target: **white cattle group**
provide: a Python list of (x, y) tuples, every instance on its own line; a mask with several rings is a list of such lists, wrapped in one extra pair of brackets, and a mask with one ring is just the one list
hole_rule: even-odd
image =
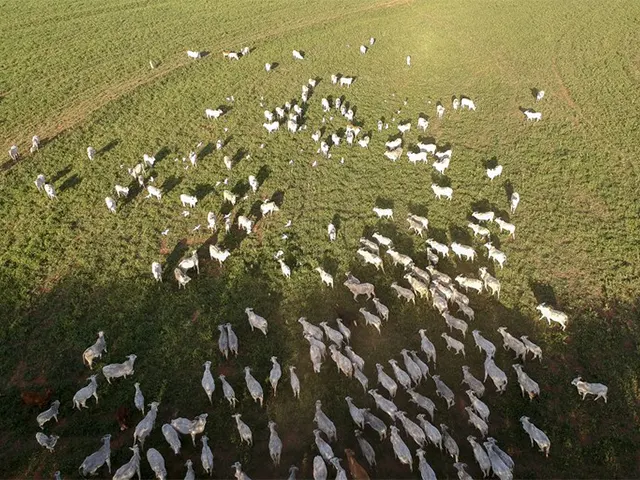
[[(485, 384), (490, 377), (498, 395), (506, 391), (513, 371), (523, 397), (522, 409), (527, 408), (529, 402), (542, 401), (540, 385), (528, 374), (536, 369), (525, 362), (528, 354), (542, 361), (542, 349), (525, 335), (514, 336), (504, 327), (495, 328), (494, 339), (501, 335), (504, 350), (510, 350), (518, 362), (509, 369), (501, 357), (505, 355), (476, 328), (472, 330), (473, 344), (466, 338), (470, 322), (477, 322), (474, 307), (479, 304), (499, 304), (502, 282), (489, 271), (497, 264), (502, 269), (507, 263), (507, 254), (493, 245), (504, 231), (514, 242), (516, 225), (505, 219), (504, 212), (489, 210), (471, 212), (467, 240), (462, 242), (455, 239), (459, 235), (451, 229), (451, 239), (434, 227), (428, 217), (409, 212), (402, 227), (394, 225), (394, 208), (375, 206), (367, 214), (372, 224), (369, 233), (361, 237), (353, 253), (360, 263), (357, 268), (372, 277), (371, 282), (362, 282), (348, 271), (343, 284), (348, 291), (332, 290), (336, 273), (330, 262), (313, 261), (314, 280), (325, 293), (337, 299), (343, 294), (351, 294), (357, 306), (344, 310), (344, 317), (315, 324), (302, 317), (298, 321), (302, 328), (301, 336), (309, 345), (310, 366), (315, 374), (342, 375), (352, 384), (354, 378), (369, 396), (356, 400), (347, 395), (343, 407), (354, 423), (356, 442), (363, 457), (371, 467), (376, 463), (376, 451), (365, 437), (368, 428), (379, 435), (381, 441), (388, 438), (390, 449), (400, 463), (414, 469), (414, 455), (411, 450), (417, 444), (417, 468), (423, 478), (436, 478), (427, 459), (437, 448), (450, 456), (460, 478), (469, 478), (466, 464), (459, 461), (460, 456), (474, 458), (485, 478), (492, 472), (501, 479), (513, 479), (515, 464), (489, 434), (497, 427), (489, 422), (491, 398), (486, 403), (480, 398), (496, 396), (494, 392), (487, 393)], [(352, 148), (355, 142), (362, 148), (380, 149), (387, 159), (396, 162), (402, 157), (404, 147), (409, 162), (413, 164), (433, 162), (439, 181), (429, 185), (436, 199), (449, 199), (437, 208), (454, 208), (453, 188), (442, 179), (452, 162), (452, 147), (428, 140), (409, 141), (416, 130), (424, 132), (429, 128), (429, 119), (421, 113), (414, 129), (410, 120), (396, 122), (397, 135), (383, 142), (364, 134), (360, 138), (363, 122), (356, 120), (356, 107), (341, 97), (323, 97), (317, 106), (324, 126), (315, 126), (310, 139), (306, 134), (300, 138), (320, 154), (322, 162), (331, 158), (331, 151)], [(229, 177), (209, 189), (220, 197), (224, 210), (218, 214), (210, 210), (206, 216), (206, 223), (211, 239), (194, 248), (177, 262), (164, 267), (175, 277), (179, 290), (187, 287), (193, 274), (200, 275), (200, 246), (208, 245), (209, 255), (202, 275), (209, 273), (211, 267), (221, 271), (235, 265), (239, 255), (227, 246), (216, 223), (224, 218), (225, 233), (229, 234), (235, 217), (238, 229), (262, 243), (264, 234), (287, 208), (266, 195), (254, 205), (256, 210), (246, 207), (246, 200), (263, 187), (254, 174), (242, 177), (243, 188), (229, 186)], [(368, 327), (373, 327), (382, 339), (382, 330), (406, 329), (406, 322), (401, 323), (408, 310), (430, 309), (432, 316), (442, 317), (443, 324), (428, 323), (415, 335), (402, 339), (407, 344), (396, 357), (375, 365), (376, 379), (382, 393), (370, 386), (364, 367), (369, 360), (359, 355), (351, 344)], [(338, 430), (328, 414), (339, 416), (338, 412), (323, 411), (321, 400), (316, 400), (314, 442), (319, 454), (310, 462), (314, 478), (327, 478), (327, 461), (337, 472), (337, 478), (346, 478), (346, 474), (332, 446), (338, 439)], [(286, 123), (286, 133), (295, 134), (307, 128), (305, 116), (308, 108), (316, 108), (308, 103), (318, 80), (311, 79), (302, 86), (301, 97), (264, 111), (263, 138), (270, 138)], [(171, 450), (178, 456), (182, 447), (180, 435), (190, 435), (195, 448), (195, 437), (202, 434), (200, 460), (203, 473), (211, 475), (214, 468), (215, 446), (204, 432), (208, 413), (193, 418), (174, 418), (160, 428)], [(295, 372), (296, 365), (280, 365), (276, 356), (271, 356), (270, 361), (260, 366), (260, 376), (253, 377), (250, 366), (244, 366), (244, 383), (251, 399), (262, 409), (265, 399), (262, 382), (265, 365), (271, 367), (267, 380), (273, 393), (267, 400), (274, 401), (283, 370), (288, 375), (293, 398), (300, 402), (301, 381)], [(155, 427), (159, 404), (152, 401), (146, 414), (142, 391), (137, 381), (132, 403), (142, 415), (133, 434), (133, 457), (116, 471), (115, 479), (131, 479), (136, 473), (140, 476), (140, 450)], [(282, 451), (289, 446), (279, 436), (274, 420), (249, 426), (237, 412), (232, 417), (238, 433), (236, 442), (246, 443), (248, 449), (253, 447), (253, 429), (262, 429), (261, 437), (269, 433), (269, 453), (275, 469), (279, 467)], [(272, 339), (279, 336), (288, 320), (281, 321), (266, 304), (256, 307), (266, 318), (256, 313), (252, 307), (243, 308), (250, 329), (235, 322), (234, 327), (259, 332)], [(161, 189), (153, 185), (155, 173), (147, 174), (146, 168), (162, 170), (154, 156), (144, 154), (142, 162), (126, 170), (148, 195), (164, 203)], [(449, 411), (465, 412), (464, 418), (482, 442), (472, 435), (466, 437), (471, 449), (461, 452), (458, 442), (465, 437), (444, 423), (433, 423), (454, 405), (463, 406)], [(86, 458), (80, 467), (81, 475), (96, 474), (104, 464), (111, 473), (111, 436), (102, 436), (102, 447)], [(285, 281), (296, 281), (295, 269), (304, 267), (304, 263), (291, 261), (291, 252), (285, 256), (288, 234), (279, 232), (282, 248), (274, 256)], [(237, 357), (239, 340), (230, 323), (216, 325), (219, 331), (218, 346), (224, 362), (228, 360), (230, 351)], [(134, 366), (137, 356), (131, 353), (124, 362), (102, 365), (101, 372), (109, 384), (115, 379), (135, 376)], [(115, 198), (108, 196), (104, 199), (109, 212), (123, 214), (137, 187), (117, 184)], [(87, 378), (88, 383), (77, 391), (70, 403), (78, 410), (88, 409), (87, 402), (92, 396), (98, 404), (98, 376), (93, 374)], [(545, 456), (549, 455), (551, 442), (548, 436), (525, 415), (518, 419), (526, 433)], [(182, 193), (178, 197), (184, 217), (200, 215), (198, 205), (211, 201), (196, 188), (193, 193)], [(205, 405), (213, 405), (216, 395), (216, 382), (213, 372), (218, 362), (205, 359), (201, 385), (207, 397)], [(457, 361), (472, 362), (477, 354), (472, 345), (484, 356), (482, 367), (462, 366), (462, 376), (437, 370), (436, 362), (437, 350), (441, 348), (441, 366)], [(589, 394), (607, 401), (608, 387), (599, 383), (586, 383), (578, 376), (572, 382), (583, 400)], [(548, 324), (558, 323), (564, 332), (570, 322), (567, 314), (541, 302), (536, 308)], [(99, 332), (97, 341), (83, 352), (83, 363), (89, 367), (108, 352), (103, 332)], [(321, 232), (329, 251), (348, 237), (348, 228), (343, 236), (339, 223), (335, 219)], [(157, 478), (167, 478), (165, 459), (158, 449), (149, 448), (145, 456)], [(219, 374), (220, 390), (233, 413), (239, 401), (232, 386), (233, 380)], [(204, 109), (209, 128), (219, 128), (230, 115), (228, 108)], [(36, 418), (41, 429), (53, 418), (58, 421), (60, 401), (56, 400)], [(475, 100), (463, 96), (452, 100), (452, 111), (477, 111)], [(35, 180), (35, 187), (52, 199), (57, 198), (54, 187), (41, 173)], [(152, 261), (151, 273), (158, 289), (165, 289), (162, 262)], [(59, 437), (38, 432), (36, 439), (39, 445), (53, 452)], [(406, 394), (419, 413), (401, 411), (394, 402), (395, 396)], [(329, 88), (354, 86), (355, 77), (333, 74)], [(366, 399), (390, 418), (390, 427), (367, 408), (355, 406)], [(347, 449), (349, 468), (354, 478), (369, 478), (352, 473), (364, 471), (351, 450)], [(503, 174), (503, 165), (486, 169), (488, 189), (492, 181)], [(520, 193), (510, 191), (508, 209), (513, 217), (520, 202)], [(201, 143), (188, 154), (190, 165), (184, 156), (185, 169), (196, 167)], [(228, 175), (235, 174), (237, 158), (221, 154)], [(222, 51), (225, 59), (238, 60), (251, 52), (246, 46), (240, 52)], [(523, 109), (526, 120), (540, 121), (542, 113)], [(233, 465), (237, 479), (249, 479), (239, 462)], [(342, 127), (328, 128), (337, 112), (344, 118)], [(445, 107), (438, 101), (434, 112), (439, 119), (444, 119)], [(194, 461), (187, 460), (187, 478), (195, 478)], [(375, 43), (371, 37), (368, 47), (362, 44), (358, 51), (364, 56)], [(292, 50), (293, 60), (305, 60), (305, 55), (300, 50)], [(11, 160), (18, 160), (18, 146), (12, 146), (9, 153)], [(87, 157), (93, 161), (98, 153), (93, 147), (87, 147)], [(39, 140), (36, 135), (32, 140), (31, 154), (39, 150)], [(328, 358), (335, 364), (336, 373), (322, 365)], [(187, 51), (188, 58), (203, 58), (203, 52)], [(510, 331), (522, 330), (524, 325), (510, 322)], [(537, 91), (536, 102), (543, 99), (545, 91)], [(415, 249), (406, 240), (404, 231), (415, 244)], [(265, 340), (251, 340), (263, 343), (263, 348), (271, 348)], [(463, 382), (467, 390), (452, 387)], [(292, 466), (290, 478), (294, 478), (297, 467)], [(425, 230), (434, 236), (423, 240)], [(435, 392), (433, 399), (424, 394), (429, 391)], [(269, 415), (276, 415), (279, 410), (269, 409)], [(264, 70), (269, 71), (274, 67), (268, 62)], [(411, 66), (411, 56), (406, 56), (406, 64)], [(383, 120), (378, 123), (378, 132), (383, 128)], [(536, 418), (536, 423), (545, 423), (544, 418)], [(226, 148), (220, 139), (218, 150)], [(336, 243), (338, 226), (341, 241)], [(283, 228), (293, 228), (290, 220)], [(163, 187), (166, 197), (171, 189)], [(429, 336), (438, 341), (438, 349)], [(111, 388), (118, 388), (119, 379)], [(404, 210), (398, 206), (396, 212)]]

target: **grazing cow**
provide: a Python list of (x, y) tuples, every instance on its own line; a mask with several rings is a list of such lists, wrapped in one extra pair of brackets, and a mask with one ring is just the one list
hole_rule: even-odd
[(30, 149), (30, 151), (32, 154), (39, 150), (40, 142), (39, 136), (35, 135), (32, 138), (32, 145)]
[(367, 47), (365, 45), (361, 45), (360, 48), (360, 53), (364, 55), (367, 51)]
[(438, 103), (436, 107), (437, 114), (438, 118), (442, 118), (445, 112), (445, 110), (444, 106), (440, 103)]
[(536, 101), (540, 101), (544, 98), (545, 94), (545, 91), (543, 90), (538, 90), (536, 94)]
[(271, 63), (265, 63), (265, 70), (266, 72), (270, 72), (270, 71), (272, 67)]
[(35, 183), (36, 187), (37, 187), (38, 191), (41, 191), (43, 188), (46, 182), (46, 179), (44, 175), (43, 174), (39, 174), (34, 183)]
[(192, 51), (188, 50), (187, 53), (188, 57), (191, 58), (196, 59), (201, 58), (201, 53), (196, 51)]
[(452, 199), (452, 197), (453, 191), (451, 187), (441, 187), (435, 184), (432, 184), (431, 187), (437, 199), (444, 197), (450, 200)]
[(411, 56), (407, 56), (406, 58), (406, 62), (407, 66), (411, 66)]
[(130, 188), (119, 185), (115, 185), (115, 190), (117, 194), (118, 197), (125, 196), (123, 197), (127, 197), (129, 193), (129, 189)]
[(160, 201), (162, 197), (162, 193), (160, 189), (154, 186), (150, 185), (146, 187), (148, 192), (148, 194), (146, 198), (150, 198), (152, 196), (158, 199)]
[(94, 160), (96, 154), (96, 150), (92, 147), (90, 145), (87, 149), (87, 155), (90, 161)]
[(532, 110), (526, 110), (523, 112), (527, 121), (540, 121), (542, 117), (542, 113), (540, 112), (535, 112)]
[(275, 131), (279, 130), (280, 124), (277, 120), (269, 123), (263, 123), (263, 127), (267, 130), (269, 134), (273, 133)]
[(206, 109), (205, 111), (205, 115), (207, 119), (217, 119), (224, 113), (222, 109)]
[(514, 214), (517, 208), (520, 201), (520, 197), (519, 193), (515, 192), (513, 192), (510, 198), (510, 209), (512, 214)]
[(53, 185), (46, 183), (44, 186), (45, 193), (46, 193), (49, 199), (57, 199), (57, 197)]
[(111, 197), (106, 197), (105, 200), (106, 205), (108, 209), (111, 213), (116, 213), (116, 204), (115, 200)]
[(374, 207), (373, 210), (379, 218), (389, 218), (393, 220), (393, 210), (389, 208), (384, 208)]
[(492, 180), (497, 177), (501, 175), (503, 169), (502, 165), (497, 165), (496, 167), (492, 168), (488, 168), (486, 171), (488, 177)]
[(355, 79), (352, 77), (341, 77), (339, 80), (340, 87), (341, 86), (345, 86), (350, 87), (354, 81)]
[(428, 127), (429, 123), (427, 119), (423, 117), (419, 117), (418, 122), (417, 124), (418, 128), (422, 129), (423, 132), (425, 132)]
[(222, 53), (224, 58), (226, 58), (230, 60), (239, 60), (240, 55), (236, 52), (228, 51), (223, 51)]
[(474, 110), (475, 112), (476, 108), (475, 103), (470, 99), (465, 97), (461, 97), (460, 104), (461, 110), (465, 108), (465, 107), (470, 110)]
[(299, 51), (295, 50), (292, 51), (293, 58), (299, 60), (303, 60), (304, 58), (303, 54)]
[(185, 194), (181, 194), (180, 196), (180, 200), (182, 204), (183, 207), (187, 205), (188, 205), (192, 208), (196, 207), (197, 202), (197, 198), (194, 196), (189, 195)]

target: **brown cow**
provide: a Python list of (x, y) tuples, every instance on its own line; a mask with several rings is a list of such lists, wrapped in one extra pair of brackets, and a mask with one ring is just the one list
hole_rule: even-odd
[(354, 451), (350, 449), (345, 449), (345, 453), (347, 457), (349, 471), (351, 476), (355, 480), (371, 480), (367, 472), (356, 460)]

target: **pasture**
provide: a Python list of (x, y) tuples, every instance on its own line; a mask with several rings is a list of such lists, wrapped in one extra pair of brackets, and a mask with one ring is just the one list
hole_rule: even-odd
[[(468, 424), (461, 366), (468, 364), (476, 377), (483, 378), (483, 357), (467, 333), (465, 359), (446, 350), (441, 334), (449, 329), (428, 300), (407, 304), (389, 288), (393, 281), (409, 287), (384, 253), (385, 273), (363, 263), (356, 254), (359, 238), (379, 231), (423, 267), (428, 264), (425, 241), (407, 229), (407, 213), (429, 217), (428, 239), (474, 245), (480, 255), (475, 262), (441, 259), (438, 268), (449, 275), (475, 275), (484, 265), (503, 283), (500, 298), (469, 292), (476, 319), (468, 323), (497, 345), (496, 362), (510, 378), (506, 393), (499, 395), (489, 380), (483, 401), (492, 409), (488, 432), (514, 460), (516, 478), (607, 478), (640, 476), (640, 348), (640, 247), (637, 86), (640, 80), (640, 3), (631, 1), (447, 1), (391, 0), (323, 1), (83, 0), (7, 0), (1, 25), (0, 127), (3, 156), (0, 189), (0, 478), (50, 478), (59, 469), (65, 478), (76, 478), (82, 459), (99, 448), (102, 435), (111, 434), (113, 472), (130, 458), (133, 429), (142, 416), (133, 407), (134, 382), (140, 382), (147, 402), (160, 401), (155, 429), (144, 444), (163, 453), (170, 478), (183, 478), (188, 457), (201, 479), (200, 449), (183, 436), (181, 455), (171, 453), (159, 429), (172, 418), (209, 413), (206, 432), (215, 458), (214, 478), (231, 478), (237, 460), (251, 478), (285, 478), (292, 463), (300, 467), (299, 478), (309, 478), (315, 454), (313, 415), (317, 398), (337, 427), (336, 456), (349, 447), (360, 454), (344, 396), (389, 422), (357, 382), (343, 377), (327, 357), (319, 374), (314, 373), (298, 317), (317, 323), (342, 318), (352, 331), (352, 348), (365, 359), (370, 388), (376, 387), (375, 363), (386, 365), (404, 348), (419, 350), (421, 327), (438, 348), (437, 367), (430, 366), (456, 393), (456, 404), (448, 410), (429, 379), (417, 389), (437, 404), (435, 424), (447, 423), (473, 478), (481, 475), (465, 437), (478, 433)], [(98, 376), (99, 404), (73, 411), (71, 399), (90, 374), (81, 356), (103, 329), (109, 350), (95, 365), (99, 368), (136, 353), (135, 375), (108, 383)], [(429, 165), (386, 160), (384, 145), (404, 119), (413, 121), (405, 145), (427, 137), (454, 150), (450, 167), (443, 178)], [(355, 109), (355, 119), (372, 138), (368, 149), (341, 144), (332, 148), (330, 160), (319, 155), (310, 135), (323, 125), (324, 138), (347, 124), (339, 113), (322, 114), (320, 99), (343, 96)], [(522, 399), (513, 368), (513, 353), (501, 349), (500, 325), (518, 337), (524, 334), (543, 348), (543, 362), (527, 360), (524, 370), (541, 385), (540, 398)], [(495, 210), (518, 227), (515, 240), (491, 227), (493, 244), (509, 256), (504, 269), (495, 267), (466, 226), (473, 210)], [(266, 133), (263, 112), (297, 98), (308, 78), (317, 78), (300, 133)], [(49, 422), (44, 431), (61, 436), (53, 454), (36, 444), (38, 408), (21, 404), (21, 392), (49, 389), (61, 402), (59, 423)], [(372, 302), (356, 301), (342, 284), (348, 272), (375, 285), (377, 297), (392, 311), (380, 334), (364, 323), (358, 310)], [(378, 454), (372, 478), (417, 478), (395, 459), (391, 444), (367, 428), (365, 435)], [(208, 211), (257, 218), (253, 234), (206, 230)], [(164, 193), (161, 201), (148, 197), (127, 172), (147, 152), (158, 160), (148, 175)], [(172, 270), (193, 248), (199, 248), (200, 271), (184, 289), (178, 289)], [(570, 380), (578, 376), (609, 386), (609, 402), (581, 400)], [(525, 414), (552, 439), (549, 459), (532, 447), (518, 420)], [(239, 337), (239, 356), (224, 360), (218, 349), (218, 325), (229, 322)], [(535, 306), (544, 301), (569, 314), (567, 331), (540, 321)], [(456, 478), (452, 458), (430, 446), (426, 456), (439, 478)], [(269, 459), (267, 421), (275, 420), (284, 448), (279, 469)], [(250, 365), (265, 391), (265, 408), (253, 402), (244, 383), (243, 367)], [(217, 384), (211, 406), (200, 384), (203, 362), (210, 359)], [(251, 332), (244, 308), (252, 307), (269, 321), (269, 333)], [(267, 382), (273, 354), (278, 357), (284, 373), (275, 399)], [(255, 435), (253, 447), (241, 444), (232, 413), (240, 413)], [(116, 183), (132, 187), (128, 199), (117, 199), (116, 215), (104, 206)], [(218, 375), (225, 374), (240, 401), (234, 412), (223, 397)], [(59, 199), (52, 202), (32, 183), (41, 172), (55, 186)], [(129, 430), (120, 433), (114, 412), (123, 404), (133, 412)], [(295, 364), (301, 383), (300, 400), (292, 398), (287, 366)], [(477, 112), (451, 110), (453, 95), (473, 98)], [(231, 250), (223, 265), (207, 257), (212, 242)], [(430, 184), (451, 185), (453, 200), (435, 200)], [(185, 192), (196, 196), (199, 202), (186, 218), (178, 197)], [(281, 210), (261, 219), (260, 200), (276, 198)], [(254, 49), (238, 62), (222, 59), (221, 50)], [(330, 84), (334, 73), (357, 77), (350, 89)], [(223, 179), (228, 189), (244, 197), (234, 207), (222, 201)], [(394, 401), (413, 418), (418, 411), (402, 391)], [(335, 289), (323, 286), (315, 269), (319, 265), (335, 277)], [(521, 108), (533, 108), (543, 113), (541, 122), (525, 122)], [(274, 256), (281, 249), (292, 276), (285, 280)], [(372, 207), (394, 208), (394, 220), (378, 220)], [(509, 196), (514, 189), (523, 197), (516, 213), (509, 215)], [(228, 111), (217, 120), (206, 120), (203, 110), (223, 106)], [(153, 281), (150, 263), (163, 264), (163, 283)], [(491, 182), (485, 172), (497, 162), (505, 169)], [(425, 134), (415, 128), (419, 113), (430, 118)], [(199, 152), (196, 169), (181, 160), (192, 150)], [(33, 134), (43, 141), (38, 153), (27, 153)], [(22, 156), (16, 163), (5, 154), (15, 143)], [(364, 56), (357, 49), (372, 36), (377, 40)], [(186, 50), (209, 51), (203, 59), (188, 59)], [(256, 194), (247, 187), (249, 174), (261, 182)], [(338, 228), (335, 243), (326, 238), (330, 221)], [(546, 97), (536, 105), (533, 88), (545, 89)], [(438, 100), (447, 108), (442, 120), (435, 117)], [(225, 154), (236, 160), (230, 172), (222, 162)], [(98, 151), (92, 163), (85, 154), (89, 144)], [(294, 61), (291, 50), (303, 50), (306, 60)], [(143, 453), (143, 478), (153, 477)], [(388, 130), (376, 130), (380, 118), (390, 125)], [(413, 453), (417, 446), (402, 433)], [(265, 62), (278, 63), (265, 73)]]

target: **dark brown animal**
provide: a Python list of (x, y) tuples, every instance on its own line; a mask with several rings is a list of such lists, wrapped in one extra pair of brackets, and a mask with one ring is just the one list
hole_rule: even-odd
[(349, 471), (351, 476), (355, 480), (371, 480), (367, 472), (357, 461), (355, 457), (355, 453), (350, 449), (345, 449), (345, 453), (347, 457)]
[(130, 422), (131, 414), (130, 410), (124, 406), (120, 406), (116, 413), (116, 419), (120, 427), (120, 431), (128, 430)]
[(21, 398), (23, 403), (28, 406), (38, 406), (41, 410), (48, 404), (51, 398), (53, 391), (49, 388), (43, 393), (31, 391), (25, 391), (21, 393)]

